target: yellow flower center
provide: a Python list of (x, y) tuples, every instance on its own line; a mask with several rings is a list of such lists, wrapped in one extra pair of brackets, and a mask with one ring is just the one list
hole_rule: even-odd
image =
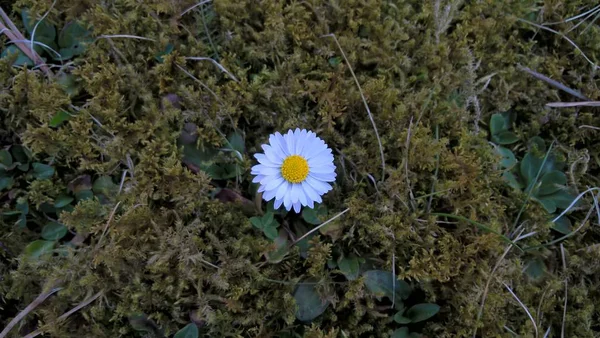
[(291, 183), (300, 183), (305, 180), (308, 175), (309, 171), (309, 166), (307, 160), (302, 157), (298, 155), (291, 155), (284, 160), (281, 169), (281, 173), (284, 179)]

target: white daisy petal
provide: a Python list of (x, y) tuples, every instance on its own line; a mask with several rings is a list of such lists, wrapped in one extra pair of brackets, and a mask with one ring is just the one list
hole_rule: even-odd
[(281, 172), (279, 168), (269, 167), (262, 167), (259, 172), (259, 174), (264, 175), (272, 175), (274, 176), (281, 173), (279, 172)]
[(276, 198), (278, 199), (282, 199), (289, 189), (291, 189), (290, 185), (292, 185), (286, 181), (284, 184), (280, 185), (276, 192)]
[(332, 164), (334, 159), (332, 154), (328, 154), (326, 155), (322, 155), (308, 159), (308, 163), (310, 167), (315, 167), (323, 165)]
[(262, 175), (258, 175), (254, 177), (252, 181), (254, 183), (258, 183), (262, 180), (266, 178), (267, 176)]
[(283, 197), (284, 205), (285, 209), (288, 211), (290, 210), (292, 205), (291, 198), (290, 194), (285, 194), (284, 199)]
[(297, 213), (300, 213), (301, 209), (301, 204), (299, 201), (294, 203), (293, 204), (294, 211)]
[(308, 199), (306, 193), (302, 187), (302, 185), (301, 184), (297, 184), (300, 186), (299, 200), (300, 202), (303, 206), (307, 206), (308, 204)]
[(275, 191), (273, 190), (268, 190), (270, 191), (265, 191), (263, 194), (263, 198), (265, 201), (269, 201), (275, 197)]
[(266, 184), (266, 190), (275, 190), (286, 181), (285, 180), (283, 177), (279, 177), (272, 180)]
[(277, 154), (270, 145), (262, 145), (262, 147), (268, 160), (272, 162), (277, 164), (277, 163), (281, 164), (283, 161), (283, 159), (281, 157), (277, 156)]
[(331, 182), (335, 181), (336, 175), (335, 173), (329, 173), (325, 174), (321, 173), (310, 173), (309, 175), (315, 179), (320, 181), (327, 182)]
[(309, 175), (305, 180), (317, 193), (322, 194), (323, 194), (327, 192), (333, 188), (327, 183), (318, 180), (314, 178)]
[(303, 189), (307, 196), (310, 201), (314, 201), (318, 203), (321, 203), (321, 198), (319, 193), (314, 189), (305, 181), (301, 183)]
[(257, 190), (258, 193), (264, 192), (266, 189), (265, 185), (260, 185), (258, 189)]
[(335, 171), (335, 166), (332, 164), (327, 164), (329, 165), (311, 166), (309, 164), (310, 168), (310, 173), (331, 173)]
[(283, 203), (283, 199), (276, 199), (274, 203), (274, 209), (279, 209)]
[(301, 192), (301, 184), (292, 184), (291, 195), (291, 199), (292, 203), (295, 203), (299, 201)]
[(291, 155), (295, 154), (295, 142), (292, 130), (289, 130), (287, 134), (283, 136), (286, 141), (286, 146), (289, 153)]
[(281, 133), (277, 132), (275, 133), (275, 137), (282, 152), (285, 157), (289, 156), (290, 154), (287, 150), (285, 139), (283, 135)]
[(274, 167), (280, 167), (283, 161), (281, 161), (278, 163), (273, 162), (267, 158), (265, 154), (262, 154), (258, 153), (253, 156), (259, 161), (259, 163), (265, 166)]

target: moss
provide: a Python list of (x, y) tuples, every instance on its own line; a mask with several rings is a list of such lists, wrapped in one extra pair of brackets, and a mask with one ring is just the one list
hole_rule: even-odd
[[(362, 279), (340, 282), (340, 274), (327, 267), (327, 260), (351, 251), (375, 267), (391, 271), (412, 284), (419, 300), (440, 303), (441, 313), (418, 330), (431, 337), (471, 337), (476, 327), (481, 337), (507, 337), (505, 326), (525, 337), (532, 334), (531, 322), (501, 282), (505, 282), (536, 315), (542, 331), (551, 325), (553, 333), (561, 330), (565, 278), (569, 282), (565, 336), (593, 337), (598, 319), (597, 229), (589, 224), (564, 243), (568, 265), (564, 271), (559, 246), (522, 254), (513, 249), (498, 264), (507, 244), (467, 223), (433, 217), (430, 212), (449, 212), (480, 222), (499, 232), (509, 233), (526, 196), (508, 187), (499, 176), (498, 159), (486, 138), (490, 114), (510, 110), (516, 112), (515, 130), (521, 140), (512, 148), (519, 157), (526, 152), (526, 139), (537, 134), (555, 141), (559, 154), (566, 159), (570, 184), (580, 191), (598, 184), (598, 140), (595, 130), (579, 126), (600, 124), (594, 108), (550, 110), (544, 104), (572, 98), (518, 71), (518, 64), (537, 70), (596, 100), (600, 94), (590, 65), (561, 38), (516, 21), (526, 16), (544, 22), (560, 21), (579, 13), (583, 0), (557, 5), (557, 1), (457, 1), (450, 26), (442, 31), (434, 2), (407, 1), (221, 1), (181, 15), (194, 1), (119, 1), (105, 2), (58, 1), (47, 18), (59, 27), (77, 17), (99, 38), (61, 71), (74, 75), (82, 91), (71, 97), (52, 79), (36, 71), (9, 67), (8, 60), (0, 60), (0, 145), (25, 144), (37, 160), (56, 163), (57, 173), (51, 181), (19, 179), (19, 197), (27, 196), (32, 208), (54, 201), (76, 176), (108, 177), (120, 187), (112, 195), (79, 202), (72, 211), (62, 213), (59, 220), (80, 237), (61, 240), (64, 251), (33, 262), (20, 256), (28, 242), (39, 238), (38, 227), (23, 232), (14, 227), (15, 218), (2, 217), (0, 227), (0, 261), (0, 291), (7, 294), (0, 304), (1, 327), (53, 282), (60, 279), (63, 289), (32, 312), (23, 322), (23, 332), (12, 331), (13, 336), (25, 335), (38, 325), (54, 337), (123, 337), (136, 335), (127, 318), (133, 313), (145, 313), (169, 336), (193, 319), (207, 337), (271, 337), (294, 331), (308, 337), (388, 337), (396, 327), (391, 313), (369, 294)], [(264, 255), (273, 247), (248, 221), (248, 211), (213, 197), (224, 187), (254, 201), (248, 169), (269, 133), (298, 127), (315, 130), (334, 150), (339, 177), (334, 190), (323, 200), (331, 216), (348, 207), (349, 211), (333, 224), (340, 233), (315, 236), (307, 253), (294, 247), (280, 263), (269, 263)], [(242, 176), (228, 180), (211, 180), (208, 174), (182, 166), (182, 148), (177, 141), (185, 124), (193, 126), (199, 147), (225, 147), (224, 135), (236, 130), (246, 137)], [(312, 324), (295, 322), (294, 284), (311, 278), (317, 280), (319, 294), (332, 303)], [(554, 240), (544, 209), (531, 201), (524, 210), (524, 229), (538, 233), (520, 242), (525, 247)], [(356, 83), (330, 33), (337, 37), (355, 73), (380, 134), (387, 167), (382, 177), (379, 145)], [(579, 47), (595, 60), (600, 39), (594, 25), (586, 33), (573, 36)], [(548, 269), (535, 284), (522, 271), (531, 257), (541, 257)], [(59, 325), (54, 324), (59, 316), (100, 290), (104, 295)], [(28, 8), (39, 17), (49, 9), (49, 2), (19, 0), (13, 9)], [(49, 126), (57, 111), (67, 111), (73, 116), (59, 127)], [(211, 62), (184, 59), (211, 56), (236, 77), (234, 81)], [(16, 198), (3, 193), (0, 201), (6, 210), (15, 210)], [(160, 63), (154, 57), (170, 43), (175, 49)], [(569, 217), (578, 225), (585, 217), (585, 211), (578, 210)], [(138, 36), (153, 40), (101, 37), (119, 34)], [(480, 321), (477, 316), (488, 280), (487, 296)]]

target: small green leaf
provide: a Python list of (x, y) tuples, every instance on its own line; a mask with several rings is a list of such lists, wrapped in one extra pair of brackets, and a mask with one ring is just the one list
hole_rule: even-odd
[(543, 197), (547, 197), (551, 198), (558, 208), (565, 209), (567, 209), (575, 199), (576, 197), (569, 193), (568, 191), (564, 190), (559, 190), (559, 191), (552, 194), (553, 195), (547, 195)]
[(267, 226), (263, 228), (263, 231), (267, 238), (274, 240), (278, 237), (278, 231), (277, 227), (271, 226)]
[(512, 144), (518, 141), (519, 140), (517, 135), (512, 132), (508, 131), (503, 131), (499, 133), (492, 136), (492, 141), (498, 144), (503, 145), (507, 145)]
[(281, 230), (278, 236), (275, 238), (274, 243), (276, 248), (272, 251), (267, 254), (268, 261), (271, 263), (278, 263), (282, 261), (289, 251), (289, 245), (285, 231)]
[(258, 217), (252, 217), (249, 219), (252, 225), (258, 229), (260, 229), (262, 230), (264, 226), (263, 225), (262, 219)]
[(498, 146), (497, 148), (496, 146), (496, 151), (501, 157), (501, 159), (500, 166), (505, 169), (509, 170), (516, 165), (517, 161), (514, 154), (513, 153), (510, 149), (504, 147)]
[(49, 222), (43, 227), (42, 232), (41, 234), (44, 239), (52, 241), (60, 240), (61, 239), (67, 234), (68, 230), (66, 226), (62, 224), (54, 222)]
[[(572, 232), (572, 224), (568, 217), (564, 215), (563, 216), (556, 220), (552, 229), (564, 235), (566, 235)], [(553, 215), (552, 218), (553, 219), (558, 215)]]
[(0, 151), (0, 169), (7, 169), (13, 164), (13, 160), (11, 155), (8, 150), (2, 149)]
[(542, 260), (538, 259), (532, 259), (527, 265), (525, 272), (529, 278), (535, 281), (539, 280), (544, 276), (546, 269), (545, 263)]
[(391, 338), (409, 338), (409, 331), (408, 327), (402, 327), (400, 328), (395, 330), (393, 333)]
[(198, 338), (199, 336), (199, 331), (195, 323), (190, 323), (180, 330), (174, 335), (174, 338)]
[(505, 128), (505, 121), (504, 117), (500, 114), (493, 114), (490, 120), (490, 132), (492, 136), (497, 135), (502, 132), (508, 130), (508, 128)]
[(113, 183), (111, 176), (101, 176), (94, 181), (92, 189), (95, 194), (101, 194), (107, 197), (111, 197), (117, 193), (118, 189), (117, 185)]
[(57, 127), (65, 121), (71, 118), (71, 115), (65, 111), (60, 110), (57, 114), (56, 113), (49, 123), (49, 126), (55, 128)]
[(88, 45), (94, 41), (90, 31), (77, 22), (73, 21), (65, 25), (65, 26), (59, 35), (58, 44), (61, 48), (59, 52), (64, 60), (68, 59), (76, 55), (80, 55), (86, 50)]
[(551, 198), (547, 197), (542, 197), (544, 198), (537, 198), (536, 200), (541, 203), (545, 210), (549, 213), (553, 213), (555, 212), (557, 207), (556, 204)]
[(328, 62), (330, 66), (335, 67), (339, 65), (341, 63), (342, 59), (341, 57), (332, 57), (328, 59)]
[(32, 164), (33, 167), (34, 177), (38, 179), (49, 179), (54, 175), (55, 169), (51, 166), (37, 162)]
[(401, 324), (407, 324), (411, 323), (411, 319), (403, 316), (403, 312), (405, 311), (400, 311), (395, 314), (394, 319), (395, 322)]
[(60, 195), (55, 199), (54, 206), (56, 209), (61, 208), (73, 202), (74, 198), (70, 196), (66, 195)]
[(38, 21), (31, 17), (28, 9), (23, 9), (21, 12), (22, 19), (26, 30), (30, 36), (33, 34), (34, 29), (37, 23), (37, 27), (35, 30), (35, 40), (40, 41), (54, 41), (56, 38), (56, 30), (54, 25), (50, 24), (48, 18), (44, 18), (38, 25)]
[(536, 195), (540, 195), (540, 196), (553, 194), (561, 190), (561, 186), (565, 186), (567, 183), (567, 179), (564, 173), (559, 171), (555, 170), (545, 174), (540, 181), (540, 185), (537, 191), (536, 190)]
[(408, 298), (412, 291), (411, 287), (405, 281), (397, 280), (395, 276), (391, 272), (379, 270), (371, 270), (363, 272), (365, 287), (379, 298), (384, 296), (391, 300), (394, 300), (394, 283), (395, 285), (395, 302), (399, 302)]
[(236, 132), (229, 134), (228, 141), (231, 148), (231, 149), (237, 151), (240, 155), (244, 153), (245, 151), (245, 144), (244, 139), (240, 133)]
[(277, 224), (274, 219), (274, 217), (273, 213), (269, 212), (266, 212), (264, 216), (261, 219), (261, 221), (263, 225), (263, 227), (271, 226), (271, 225)]
[(330, 303), (328, 300), (322, 300), (312, 284), (300, 284), (294, 293), (294, 297), (297, 306), (296, 315), (297, 319), (303, 322), (309, 322), (321, 315), (326, 310)]
[(10, 149), (14, 159), (18, 162), (22, 164), (24, 164), (29, 163), (29, 162), (31, 158), (31, 153), (28, 149), (21, 145), (12, 145)]
[(150, 333), (154, 335), (159, 335), (160, 330), (156, 323), (145, 314), (134, 314), (128, 317), (129, 321), (132, 328), (137, 331)]
[(14, 183), (14, 179), (11, 177), (0, 177), (0, 191), (4, 190), (11, 187)]
[(55, 241), (37, 240), (27, 245), (25, 249), (25, 254), (28, 258), (35, 259), (39, 258), (43, 255), (51, 252), (56, 242)]
[(430, 303), (424, 303), (418, 304), (413, 306), (407, 310), (406, 315), (413, 323), (420, 322), (428, 319), (432, 317), (439, 312), (440, 306), (436, 304)]
[(75, 193), (75, 197), (77, 202), (84, 200), (92, 199), (94, 195), (93, 194), (92, 190), (80, 190)]
[(324, 219), (327, 215), (327, 208), (323, 205), (315, 205), (315, 208), (311, 209), (312, 208), (304, 208), (302, 211), (302, 216), (305, 221), (310, 224), (316, 225), (320, 225), (325, 220), (321, 220)]
[(169, 54), (173, 51), (174, 47), (173, 45), (169, 43), (169, 44), (166, 45), (165, 49), (161, 51), (155, 55), (155, 59), (160, 63), (163, 63), (164, 61), (164, 56), (168, 55)]
[(12, 55), (17, 55), (15, 60), (12, 65), (18, 67), (20, 67), (24, 65), (27, 66), (33, 66), (34, 64), (32, 60), (25, 54), (15, 45), (10, 45), (0, 54), (0, 58), (5, 58), (12, 57)]
[(341, 256), (338, 262), (338, 266), (340, 270), (348, 280), (356, 280), (359, 275), (359, 262), (357, 257), (353, 255), (349, 256), (350, 257)]
[(502, 177), (505, 182), (511, 187), (519, 190), (523, 188), (522, 184), (518, 181), (517, 177), (511, 172), (510, 171), (506, 171), (502, 173)]

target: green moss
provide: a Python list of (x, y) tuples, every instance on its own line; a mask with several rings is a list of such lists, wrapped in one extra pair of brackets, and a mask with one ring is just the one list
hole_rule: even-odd
[[(0, 145), (25, 144), (39, 161), (56, 163), (54, 180), (32, 180), (19, 176), (17, 197), (27, 197), (33, 210), (27, 230), (15, 228), (16, 215), (0, 219), (0, 255), (1, 327), (56, 280), (64, 289), (35, 309), (11, 335), (22, 336), (39, 326), (55, 337), (111, 337), (142, 336), (130, 326), (128, 316), (144, 312), (169, 336), (193, 320), (205, 335), (213, 337), (268, 337), (295, 332), (307, 337), (389, 337), (396, 327), (392, 312), (366, 291), (363, 280), (346, 281), (326, 263), (343, 252), (356, 254), (376, 268), (392, 271), (415, 287), (416, 296), (441, 305), (441, 313), (422, 328), (429, 337), (471, 337), (476, 327), (482, 337), (508, 336), (504, 326), (526, 337), (534, 332), (529, 319), (501, 282), (507, 283), (529, 309), (534, 310), (541, 329), (561, 330), (565, 279), (569, 280), (565, 337), (593, 337), (598, 315), (597, 229), (589, 224), (564, 243), (568, 266), (565, 271), (557, 245), (524, 254), (512, 251), (498, 264), (506, 246), (497, 236), (482, 232), (470, 224), (431, 216), (434, 211), (456, 214), (481, 223), (500, 233), (509, 233), (526, 196), (508, 187), (501, 178), (497, 158), (485, 132), (490, 114), (510, 110), (516, 112), (515, 132), (521, 139), (512, 150), (520, 156), (526, 152), (525, 141), (535, 134), (556, 142), (556, 149), (567, 160), (569, 183), (580, 191), (598, 184), (598, 132), (580, 125), (598, 126), (600, 119), (593, 108), (553, 110), (544, 107), (547, 102), (573, 99), (518, 70), (517, 63), (535, 69), (596, 100), (600, 94), (591, 67), (564, 39), (516, 21), (527, 16), (543, 22), (560, 21), (577, 14), (584, 2), (576, 1), (558, 6), (555, 1), (456, 1), (450, 26), (443, 30), (433, 1), (318, 1), (293, 3), (278, 1), (219, 1), (182, 15), (193, 2), (119, 0), (108, 3), (58, 1), (47, 18), (59, 28), (74, 18), (91, 28), (96, 39), (73, 63), (53, 70), (74, 75), (82, 91), (70, 97), (53, 78), (32, 70), (11, 68), (7, 60), (0, 60)], [(298, 127), (313, 129), (330, 145), (336, 158), (338, 181), (324, 201), (332, 216), (348, 207), (349, 211), (333, 224), (338, 232), (315, 237), (306, 253), (294, 246), (281, 263), (269, 263), (264, 255), (274, 247), (248, 220), (254, 198), (248, 168), (270, 133)], [(47, 221), (38, 208), (64, 192), (70, 182), (81, 175), (108, 176), (119, 188), (110, 196), (95, 196), (60, 214), (60, 220), (77, 236), (59, 242), (60, 253), (36, 261), (21, 260), (20, 253), (40, 233), (34, 222)], [(224, 135), (237, 130), (245, 137), (244, 174), (232, 180), (211, 180), (207, 174), (182, 165), (182, 150), (177, 141), (185, 124), (194, 126), (198, 146), (224, 148)], [(319, 294), (332, 303), (312, 324), (295, 322), (294, 284), (311, 278), (317, 280)], [(524, 233), (538, 232), (519, 243), (527, 247), (554, 240), (546, 213), (537, 204), (529, 203), (522, 218)], [(380, 134), (387, 168), (383, 177), (378, 142), (354, 79), (330, 33), (336, 34), (361, 87)], [(599, 30), (594, 26), (573, 40), (594, 60), (600, 47)], [(532, 255), (543, 260), (548, 272), (534, 284), (522, 271)], [(101, 290), (104, 295), (61, 324), (54, 324), (59, 316)], [(38, 18), (49, 9), (50, 2), (19, 0), (13, 8), (28, 7)], [(219, 188), (234, 190), (248, 203), (224, 203)], [(184, 59), (211, 56), (236, 77), (236, 82), (210, 62)], [(68, 111), (72, 117), (57, 128), (48, 125), (58, 111)], [(2, 210), (15, 210), (16, 197), (1, 193)], [(160, 63), (155, 58), (169, 43), (175, 47)], [(578, 210), (569, 217), (578, 225), (587, 210)], [(480, 303), (489, 280), (485, 303), (479, 320)], [(124, 34), (153, 40), (109, 37)]]

